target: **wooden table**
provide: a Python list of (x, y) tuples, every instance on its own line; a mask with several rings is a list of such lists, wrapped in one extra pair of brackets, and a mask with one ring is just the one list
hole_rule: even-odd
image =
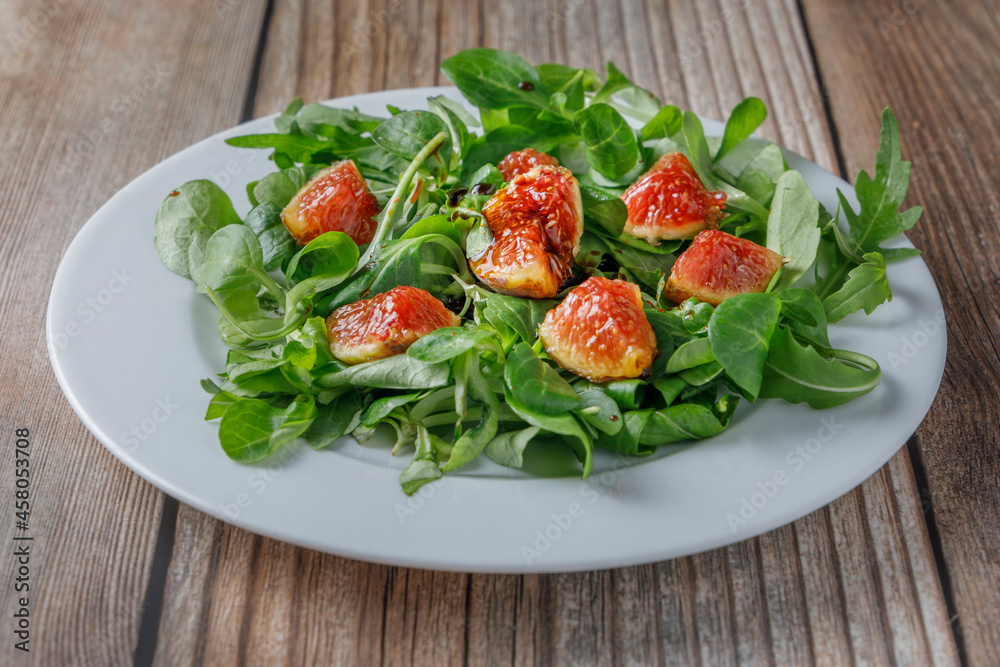
[[(1000, 653), (1000, 265), (1000, 112), (1000, 24), (996, 4), (981, 2), (770, 0), (554, 0), (517, 3), (386, 0), (364, 3), (299, 0), (94, 0), (1, 0), (0, 93), (0, 270), (3, 278), (0, 395), (4, 439), (1, 486), (4, 554), (13, 543), (14, 429), (29, 426), (33, 443), (31, 654), (13, 649), (14, 558), (4, 556), (0, 664), (406, 664), (649, 664), (997, 664)], [(945, 301), (950, 347), (942, 388), (926, 420), (904, 449), (859, 488), (791, 525), (727, 548), (667, 562), (615, 570), (563, 575), (491, 576), (410, 570), (346, 560), (261, 538), (180, 505), (118, 463), (85, 429), (64, 400), (50, 369), (43, 332), (46, 298), (61, 254), (90, 215), (128, 181), (169, 155), (221, 129), (277, 110), (296, 95), (311, 101), (381, 89), (446, 83), (436, 65), (457, 50), (480, 45), (517, 51), (533, 62), (555, 61), (598, 68), (608, 59), (671, 102), (718, 119), (745, 95), (761, 96), (772, 112), (761, 132), (849, 179), (872, 166), (881, 109), (889, 104), (899, 116), (905, 155), (914, 161), (910, 204), (923, 203), (927, 212), (910, 237), (923, 252)]]

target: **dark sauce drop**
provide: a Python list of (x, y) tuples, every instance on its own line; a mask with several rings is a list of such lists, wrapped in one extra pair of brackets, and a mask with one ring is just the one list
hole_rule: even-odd
[(471, 188), (471, 194), (476, 195), (491, 195), (495, 192), (495, 188), (492, 184), (486, 183), (478, 183)]
[(530, 91), (534, 90), (534, 85), (527, 81), (522, 81), (518, 83), (518, 88), (525, 91)]
[(453, 189), (449, 192), (448, 201), (448, 205), (452, 207), (456, 207), (464, 196), (469, 192), (468, 188), (461, 186)]

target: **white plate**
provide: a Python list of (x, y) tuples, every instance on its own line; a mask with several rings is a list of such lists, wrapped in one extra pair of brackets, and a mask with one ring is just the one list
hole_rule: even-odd
[[(274, 169), (264, 152), (227, 147), (223, 138), (271, 129), (271, 118), (262, 118), (213, 136), (164, 161), (129, 184), (94, 215), (71, 244), (56, 274), (48, 308), (47, 335), (52, 364), (62, 389), (87, 428), (124, 464), (165, 492), (206, 513), (256, 533), (330, 553), (389, 564), (461, 571), (514, 572), (570, 571), (625, 566), (677, 557), (737, 542), (795, 520), (851, 490), (884, 464), (916, 429), (932, 403), (943, 372), (946, 344), (943, 310), (935, 284), (921, 258), (890, 265), (894, 299), (869, 317), (852, 316), (830, 330), (834, 345), (871, 355), (883, 366), (884, 380), (872, 393), (836, 409), (820, 411), (771, 400), (743, 408), (727, 431), (696, 446), (665, 448), (654, 458), (626, 460), (599, 451), (590, 479), (532, 477), (484, 461), (427, 486), (411, 499), (402, 494), (397, 477), (408, 456), (391, 459), (383, 446), (361, 446), (346, 437), (325, 452), (294, 445), (268, 465), (246, 466), (228, 460), (217, 441), (217, 422), (202, 421), (208, 398), (198, 383), (224, 368), (225, 348), (217, 338), (214, 305), (161, 263), (153, 247), (153, 218), (166, 193), (187, 180), (210, 177), (228, 192), (242, 215), (248, 208), (244, 186)], [(443, 93), (459, 99), (453, 87), (379, 92), (334, 100), (331, 104), (383, 115), (387, 104), (423, 109), (427, 95)], [(836, 210), (836, 188), (849, 190), (849, 184), (801, 157), (789, 153), (789, 164), (800, 171), (828, 210)], [(706, 120), (707, 133), (721, 134), (721, 125)]]

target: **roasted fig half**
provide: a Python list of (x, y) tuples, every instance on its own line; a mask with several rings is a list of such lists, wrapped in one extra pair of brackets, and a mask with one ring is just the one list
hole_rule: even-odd
[(376, 199), (369, 189), (365, 180), (352, 160), (345, 160), (334, 164), (318, 173), (301, 188), (281, 213), (282, 221), (298, 244), (304, 245), (321, 234), (332, 231), (345, 232), (359, 245), (371, 242), (378, 224), (374, 219), (381, 211)]
[(699, 231), (715, 228), (723, 213), (726, 200), (726, 193), (706, 189), (687, 157), (680, 152), (667, 152), (652, 167), (627, 189), (622, 197), (629, 212), (624, 232), (657, 245), (662, 240), (686, 239), (694, 237)]
[(748, 292), (764, 292), (775, 274), (784, 265), (784, 259), (776, 253), (755, 243), (718, 230), (707, 230), (698, 234), (689, 248), (680, 255), (674, 264), (664, 294), (677, 304), (693, 296), (704, 302), (717, 305), (729, 297)]
[(460, 325), (460, 318), (446, 309), (440, 301), (425, 290), (410, 286), (399, 286), (372, 298), (341, 306), (328, 317), (326, 322), (331, 351), (336, 358), (347, 364), (357, 364), (387, 357), (405, 352), (412, 343), (436, 329)]
[(571, 274), (583, 229), (583, 212), (578, 182), (569, 170), (558, 166), (540, 165), (518, 176), (489, 200), (482, 211), (493, 238), (485, 250), (469, 258), (470, 268), (481, 281), (500, 293), (531, 298), (548, 298), (556, 295), (561, 285)]
[(645, 315), (638, 287), (633, 283), (594, 276), (589, 278), (571, 291), (559, 305), (547, 313), (539, 329), (540, 338), (549, 356), (562, 367), (595, 382), (642, 377), (658, 355), (655, 334)]

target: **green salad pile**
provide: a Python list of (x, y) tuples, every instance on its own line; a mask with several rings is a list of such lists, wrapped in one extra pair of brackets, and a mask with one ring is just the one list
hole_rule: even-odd
[[(170, 192), (155, 218), (155, 245), (166, 267), (187, 278), (218, 307), (218, 334), (229, 349), (224, 372), (201, 383), (211, 395), (205, 419), (220, 419), (219, 436), (224, 453), (238, 462), (259, 462), (299, 438), (319, 450), (348, 433), (363, 442), (384, 424), (396, 432), (395, 452), (412, 451), (412, 461), (400, 476), (406, 494), (483, 455), (504, 466), (521, 467), (528, 446), (564, 447), (574, 453), (585, 477), (591, 470), (595, 446), (633, 456), (649, 455), (660, 445), (710, 437), (726, 429), (740, 400), (779, 399), (820, 409), (836, 406), (868, 393), (881, 381), (878, 363), (859, 353), (831, 348), (827, 326), (859, 310), (869, 313), (892, 296), (885, 263), (915, 255), (918, 250), (882, 247), (884, 241), (914, 226), (921, 208), (901, 210), (911, 166), (901, 159), (898, 123), (887, 108), (873, 177), (861, 171), (856, 182), (857, 212), (841, 193), (839, 212), (825, 210), (776, 144), (748, 138), (766, 117), (765, 105), (750, 97), (735, 107), (721, 137), (706, 137), (697, 115), (662, 102), (608, 62), (606, 74), (554, 64), (532, 66), (516, 54), (472, 48), (444, 61), (441, 69), (479, 114), (444, 96), (427, 98), (427, 110), (409, 111), (388, 106), (386, 118), (296, 100), (274, 121), (275, 132), (228, 139), (233, 147), (268, 149), (276, 170), (246, 188), (252, 210), (241, 220), (226, 193), (209, 180), (190, 181)], [(571, 288), (549, 301), (502, 295), (477, 282), (467, 261), (492, 240), (481, 210), (492, 194), (506, 185), (496, 165), (507, 153), (529, 147), (548, 153), (573, 172), (580, 183), (585, 227), (573, 283), (589, 275), (625, 279), (639, 286), (660, 355), (645, 378), (593, 383), (553, 364), (537, 340), (537, 325)], [(627, 213), (620, 195), (667, 150), (685, 153), (706, 187), (728, 195), (721, 229), (765, 246), (788, 260), (765, 293), (741, 294), (714, 306), (692, 298), (678, 306), (662, 296), (674, 259), (691, 241), (667, 241), (657, 245), (623, 234)], [(332, 356), (324, 318), (340, 307), (400, 285), (420, 286), (461, 316), (461, 326), (438, 329), (396, 356), (348, 366)], [(382, 207), (373, 241), (360, 247), (344, 232), (328, 232), (300, 247), (282, 223), (281, 211), (310, 177), (326, 166), (346, 158), (355, 162)]]

